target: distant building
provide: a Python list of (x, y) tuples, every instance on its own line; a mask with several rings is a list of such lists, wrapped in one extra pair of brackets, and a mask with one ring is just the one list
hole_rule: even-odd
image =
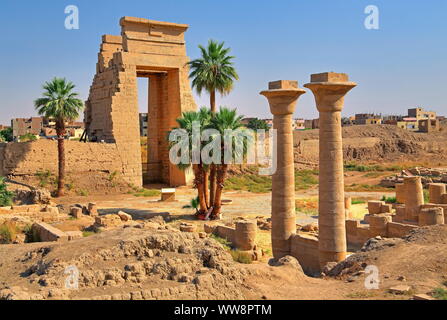
[(30, 118), (16, 118), (11, 120), (11, 126), (13, 131), (13, 135), (14, 139), (15, 139), (26, 134), (32, 134), (38, 136), (40, 135), (43, 127), (43, 118), (41, 117), (32, 117)]
[(148, 135), (148, 113), (141, 113), (139, 114), (140, 132), (140, 136), (143, 137), (147, 137)]
[(399, 121), (397, 122), (397, 126), (401, 128), (402, 129), (410, 131), (419, 131), (419, 126), (418, 119), (414, 117), (406, 117)]
[(426, 132), (424, 133), (439, 131), (440, 129), (440, 121), (437, 119), (421, 119), (423, 120), (418, 120), (418, 124), (419, 132)]
[[(31, 118), (20, 118), (12, 119), (11, 121), (13, 132), (13, 137), (17, 140), (21, 136), (28, 134), (34, 134), (32, 135), (48, 138), (53, 138), (57, 137), (56, 128), (56, 121), (42, 117), (33, 117)], [(66, 133), (66, 137), (73, 139), (80, 138), (84, 130), (84, 123), (75, 121), (65, 122)]]
[(398, 122), (403, 120), (404, 116), (398, 115), (387, 115), (382, 117), (382, 124), (393, 125), (397, 125)]
[(295, 119), (292, 124), (293, 130), (305, 130), (305, 120), (303, 119)]
[(241, 120), (242, 125), (246, 126), (251, 122), (249, 121), (255, 120), (258, 118), (249, 117), (251, 118), (245, 118)]
[(304, 125), (305, 125), (305, 129), (318, 129), (319, 127), (319, 119), (312, 119), (308, 120), (305, 120)]
[(4, 131), (3, 130), (11, 128), (10, 126), (0, 125), (0, 131)]
[(355, 117), (355, 124), (359, 125), (378, 124), (382, 124), (382, 116), (380, 115), (372, 114), (368, 113), (364, 113), (362, 114), (356, 114)]
[(408, 117), (412, 118), (416, 118), (418, 120), (428, 119), (435, 120), (437, 116), (436, 112), (431, 111), (427, 111), (422, 108), (411, 108), (413, 109), (408, 109)]

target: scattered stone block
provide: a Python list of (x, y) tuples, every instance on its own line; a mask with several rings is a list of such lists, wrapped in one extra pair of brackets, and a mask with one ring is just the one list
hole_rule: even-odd
[(180, 226), (180, 231), (185, 232), (191, 232), (191, 233), (196, 231), (196, 227), (194, 225), (185, 223), (182, 223)]
[(214, 232), (215, 230), (215, 226), (214, 226), (210, 224), (204, 224), (204, 231), (208, 234), (210, 234)]
[(40, 241), (44, 242), (61, 241), (68, 241), (70, 236), (66, 233), (50, 225), (43, 222), (39, 223), (33, 223), (32, 228), (33, 234), (37, 235)]
[(393, 208), (392, 204), (382, 204), (381, 209), (381, 213), (391, 213), (392, 211), (392, 206)]
[(119, 216), (121, 220), (125, 222), (130, 221), (132, 220), (132, 216), (131, 215), (126, 213), (122, 211), (120, 211), (119, 213), (118, 211), (118, 216)]
[(111, 228), (121, 226), (123, 222), (122, 221), (119, 215), (115, 214), (107, 214), (109, 215), (104, 215), (95, 217), (95, 225), (94, 223), (95, 228)]
[(409, 293), (411, 289), (411, 287), (407, 285), (400, 285), (392, 287), (389, 290), (390, 293), (395, 294), (401, 295)]
[(89, 203), (87, 207), (88, 214), (93, 217), (98, 216), (97, 206), (96, 203)]
[(253, 250), (255, 243), (256, 236), (257, 230), (257, 225), (255, 221), (236, 221), (235, 236), (235, 245), (238, 249), (246, 251), (249, 250)]
[(67, 231), (65, 232), (68, 236), (68, 240), (73, 240), (83, 238), (83, 233), (80, 231)]
[(436, 300), (436, 299), (426, 294), (417, 294), (413, 296), (413, 300), (425, 301), (432, 300)]
[(368, 208), (369, 214), (378, 214), (382, 213), (382, 205), (386, 204), (382, 201), (368, 201)]
[(175, 200), (175, 195), (176, 189), (174, 188), (163, 188), (161, 191), (161, 201), (166, 202), (176, 201)]
[(83, 213), (83, 212), (82, 208), (81, 208), (77, 206), (74, 206), (70, 208), (70, 213), (73, 217), (77, 219), (82, 217)]

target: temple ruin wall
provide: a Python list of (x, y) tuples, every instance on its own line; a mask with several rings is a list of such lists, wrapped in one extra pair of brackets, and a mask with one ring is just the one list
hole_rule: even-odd
[[(48, 170), (57, 175), (58, 165), (58, 160), (57, 141), (47, 140), (38, 140), (33, 142), (16, 143), (0, 144), (0, 176), (34, 176), (37, 172)], [(100, 172), (117, 172), (122, 173), (126, 172), (126, 163), (122, 161), (116, 144), (96, 143), (84, 143), (73, 141), (65, 141), (66, 159), (66, 173)]]

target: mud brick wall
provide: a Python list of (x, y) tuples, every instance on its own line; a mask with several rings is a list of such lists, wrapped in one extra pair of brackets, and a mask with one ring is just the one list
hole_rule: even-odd
[(417, 226), (399, 223), (393, 222), (391, 222), (387, 224), (387, 236), (390, 238), (401, 238), (409, 234), (410, 231), (414, 229), (419, 228)]
[[(9, 143), (4, 146), (0, 146), (0, 175), (5, 176), (9, 175), (18, 176), (34, 175), (38, 172), (48, 170), (57, 175), (58, 165), (57, 141), (47, 140), (42, 139), (33, 142), (15, 143)], [(80, 174), (84, 172), (115, 172), (124, 173), (126, 170), (126, 163), (122, 162), (116, 144), (94, 143), (83, 143), (75, 141), (65, 141), (66, 159), (66, 169), (67, 173)]]
[(430, 204), (425, 204), (421, 206), (421, 209), (436, 208), (441, 208), (443, 209), (444, 217), (445, 221), (447, 221), (447, 204), (434, 204), (428, 203)]

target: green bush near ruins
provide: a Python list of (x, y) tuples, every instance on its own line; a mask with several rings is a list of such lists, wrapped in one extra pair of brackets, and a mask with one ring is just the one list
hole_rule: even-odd
[(136, 192), (132, 194), (136, 197), (151, 197), (158, 196), (162, 193), (158, 190), (152, 189), (147, 189), (141, 188), (143, 189), (140, 189)]
[(12, 205), (13, 195), (13, 193), (7, 190), (7, 187), (5, 181), (3, 177), (0, 177), (0, 207)]
[(246, 253), (237, 249), (233, 248), (231, 242), (225, 239), (220, 237), (213, 234), (210, 237), (222, 245), (224, 249), (228, 251), (231, 255), (234, 261), (244, 264), (251, 264), (252, 262), (252, 258)]
[(12, 128), (6, 128), (8, 129), (1, 130), (0, 133), (0, 142), (9, 142), (13, 141), (13, 133)]
[[(271, 192), (272, 185), (272, 181), (271, 176), (262, 176), (255, 174), (241, 174), (237, 175), (234, 175), (228, 178), (225, 182), (225, 189), (230, 190), (239, 190), (251, 192), (256, 193), (266, 193)], [(295, 191), (306, 190), (318, 185), (318, 170), (295, 170)]]
[(27, 134), (20, 136), (19, 139), (20, 142), (30, 142), (35, 141), (37, 140), (37, 136), (34, 135), (30, 133), (27, 133)]
[(344, 167), (345, 171), (349, 171), (368, 172), (377, 172), (396, 171), (400, 171), (406, 168), (403, 167), (398, 165), (382, 166), (384, 165), (362, 165), (354, 163), (345, 163)]

